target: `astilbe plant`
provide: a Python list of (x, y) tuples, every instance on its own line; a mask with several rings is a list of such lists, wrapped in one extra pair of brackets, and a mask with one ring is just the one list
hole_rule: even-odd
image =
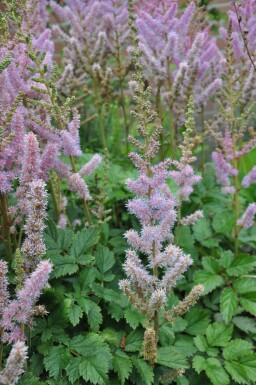
[(0, 325), (1, 350), (0, 365), (2, 364), (3, 343), (6, 342), (14, 344), (6, 363), (6, 367), (0, 374), (1, 383), (8, 385), (17, 383), (19, 377), (23, 372), (24, 362), (27, 356), (27, 349), (24, 344), (26, 340), (25, 331), (25, 326), (32, 328), (34, 315), (43, 315), (47, 312), (43, 306), (36, 306), (36, 302), (47, 283), (52, 269), (52, 264), (48, 261), (39, 261), (45, 251), (45, 246), (42, 240), (42, 233), (44, 228), (45, 210), (45, 186), (43, 180), (35, 180), (30, 183), (27, 197), (29, 204), (27, 221), (25, 226), (26, 238), (22, 247), (22, 254), (17, 249), (16, 258), (16, 298), (11, 299), (11, 295), (8, 289), (8, 281), (7, 276), (8, 270), (6, 261), (1, 260), (0, 263)]
[[(224, 83), (225, 87), (221, 94), (218, 102), (219, 106), (220, 116), (209, 128), (212, 135), (217, 140), (218, 148), (212, 153), (212, 159), (215, 165), (217, 180), (222, 188), (222, 193), (230, 195), (233, 203), (235, 225), (234, 226), (234, 245), (235, 255), (237, 256), (239, 252), (239, 234), (241, 229), (251, 227), (254, 223), (253, 219), (256, 213), (256, 203), (250, 203), (243, 214), (239, 199), (242, 188), (247, 188), (252, 184), (256, 182), (255, 175), (255, 167), (246, 175), (241, 179), (239, 175), (241, 161), (243, 157), (256, 147), (256, 138), (248, 128), (255, 111), (255, 102), (253, 102), (255, 90), (251, 86), (256, 74), (250, 60), (244, 51), (242, 38), (237, 31), (237, 25), (233, 30), (234, 20), (234, 12), (230, 13), (229, 29), (225, 31), (226, 41), (226, 67), (224, 79)], [(246, 14), (246, 8), (249, 13), (254, 10), (247, 1), (243, 9), (239, 7), (241, 13)], [(250, 72), (249, 78), (246, 79), (243, 64)], [(242, 54), (242, 62), (238, 61)]]
[[(172, 155), (175, 156), (178, 137), (178, 130), (185, 120), (184, 112), (190, 95), (194, 95), (196, 109), (203, 117), (204, 109), (210, 98), (221, 86), (221, 76), (223, 69), (223, 58), (214, 38), (209, 34), (209, 27), (203, 24), (204, 17), (200, 8), (192, 1), (182, 13), (178, 13), (178, 1), (173, 1), (149, 2), (147, 7), (139, 2), (137, 11), (138, 15), (136, 23), (139, 32), (140, 46), (144, 51), (146, 70), (152, 81), (154, 94), (159, 115), (162, 121), (167, 117), (170, 127), (170, 139)], [(162, 95), (164, 95), (165, 104), (163, 105)]]
[[(184, 253), (182, 249), (175, 245), (175, 239), (172, 231), (177, 219), (177, 213), (183, 200), (187, 200), (193, 189), (193, 185), (201, 179), (195, 175), (190, 164), (194, 159), (191, 153), (191, 141), (190, 137), (193, 124), (193, 104), (191, 98), (184, 144), (182, 148), (182, 156), (179, 162), (167, 159), (155, 165), (154, 161), (159, 150), (159, 137), (161, 128), (157, 123), (157, 115), (153, 110), (149, 100), (151, 88), (145, 85), (144, 66), (141, 59), (143, 52), (138, 48), (137, 29), (134, 25), (133, 5), (130, 3), (131, 25), (135, 49), (131, 52), (136, 72), (133, 77), (134, 85), (134, 98), (137, 108), (132, 113), (138, 120), (138, 131), (143, 141), (130, 137), (130, 141), (137, 147), (140, 153), (130, 153), (130, 158), (138, 170), (138, 179), (127, 179), (127, 188), (137, 196), (128, 202), (127, 206), (130, 213), (135, 214), (141, 225), (141, 231), (130, 230), (126, 232), (125, 236), (131, 248), (127, 250), (124, 268), (127, 278), (120, 281), (120, 287), (135, 307), (147, 316), (147, 325), (144, 337), (144, 358), (153, 364), (157, 362), (157, 352), (158, 332), (161, 322), (174, 322), (175, 316), (184, 314), (197, 300), (202, 293), (203, 286), (199, 285), (193, 289), (187, 297), (170, 311), (167, 306), (167, 299), (168, 295), (182, 275), (192, 263), (190, 256)], [(168, 178), (174, 179), (178, 186), (177, 195), (171, 192), (167, 183)], [(187, 224), (193, 223), (201, 214), (196, 213), (192, 218), (187, 218)], [(175, 166), (177, 170), (168, 170), (171, 165)], [(181, 224), (179, 215), (178, 226)]]
[[(65, 1), (65, 7), (60, 6), (56, 1), (52, 0), (50, 4), (55, 14), (62, 23), (68, 23), (69, 27), (67, 31), (58, 25), (53, 25), (53, 30), (56, 35), (60, 37), (65, 45), (63, 52), (63, 63), (65, 67), (62, 77), (58, 83), (62, 93), (63, 92), (71, 96), (77, 88), (83, 91), (79, 96), (83, 99), (90, 94), (92, 95), (96, 108), (99, 124), (99, 129), (102, 139), (103, 146), (107, 147), (106, 129), (104, 125), (105, 107), (107, 108), (112, 90), (110, 84), (111, 72), (110, 68), (106, 65), (105, 57), (109, 48), (108, 47), (105, 29), (102, 17), (101, 2), (97, 1), (80, 2), (76, 1)], [(93, 92), (89, 91), (91, 87)]]

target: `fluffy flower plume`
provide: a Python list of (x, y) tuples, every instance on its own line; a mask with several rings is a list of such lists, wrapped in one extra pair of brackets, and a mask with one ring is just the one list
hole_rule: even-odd
[(26, 278), (23, 285), (23, 288), (17, 291), (16, 299), (10, 301), (4, 310), (1, 322), (1, 326), (5, 332), (3, 339), (10, 342), (14, 342), (25, 338), (21, 326), (23, 324), (31, 326), (34, 306), (47, 282), (52, 269), (52, 264), (48, 261), (41, 261), (33, 273)]
[(25, 226), (24, 227), (26, 237), (21, 249), (25, 256), (24, 262), (24, 266), (26, 271), (33, 271), (41, 257), (45, 252), (45, 247), (43, 239), (43, 231), (45, 227), (44, 223), (46, 216), (46, 207), (47, 203), (46, 198), (47, 196), (45, 188), (45, 183), (41, 180), (36, 180), (30, 183), (30, 189), (27, 194), (26, 198), (28, 203), (28, 214)]
[(6, 363), (5, 369), (4, 370), (0, 372), (0, 383), (4, 385), (15, 385), (18, 381), (22, 373), (23, 375), (25, 362), (27, 358), (27, 348), (24, 343), (23, 341), (17, 341), (13, 346)]
[(253, 226), (254, 224), (254, 218), (256, 214), (256, 203), (251, 203), (247, 208), (242, 217), (238, 220), (238, 224), (242, 227), (245, 228), (249, 228)]
[[(195, 2), (192, 1), (182, 13), (178, 13), (178, 1), (159, 1), (146, 4), (140, 1), (137, 8), (138, 16), (136, 23), (139, 32), (140, 46), (144, 52), (145, 56), (146, 70), (151, 76), (154, 87), (155, 94), (161, 90), (166, 94), (167, 103), (174, 115), (176, 121), (185, 122), (184, 111), (190, 94), (195, 95), (195, 102), (197, 107), (201, 107), (206, 104), (210, 97), (215, 94), (221, 85), (221, 81), (220, 77), (223, 70), (223, 57), (217, 46), (215, 40), (209, 35), (209, 30), (200, 24), (198, 10)], [(191, 33), (191, 28), (192, 22), (194, 31), (193, 36)]]
[[(177, 219), (177, 210), (183, 200), (187, 200), (193, 189), (193, 185), (201, 179), (196, 177), (190, 164), (193, 160), (191, 136), (194, 127), (193, 112), (193, 100), (190, 101), (183, 146), (181, 160), (177, 162), (167, 159), (157, 164), (152, 164), (159, 148), (159, 137), (161, 129), (156, 122), (157, 114), (153, 113), (149, 97), (152, 88), (148, 87), (144, 91), (144, 82), (143, 65), (140, 58), (142, 53), (138, 46), (131, 52), (137, 72), (134, 76), (134, 99), (137, 107), (133, 114), (138, 120), (138, 131), (143, 141), (130, 137), (131, 142), (141, 150), (141, 154), (131, 152), (130, 157), (138, 171), (138, 177), (134, 179), (127, 179), (127, 188), (137, 196), (127, 203), (128, 211), (137, 217), (141, 225), (141, 229), (137, 231), (132, 229), (127, 231), (125, 236), (132, 249), (127, 250), (125, 262), (123, 266), (127, 278), (120, 282), (120, 287), (129, 298), (132, 303), (152, 321), (156, 314), (165, 308), (168, 294), (192, 263), (190, 256), (186, 254), (178, 247), (174, 243), (173, 229)], [(168, 178), (174, 179), (179, 188), (176, 197), (167, 184)], [(154, 122), (153, 133), (145, 122)], [(170, 166), (173, 166), (179, 170), (171, 173)], [(146, 262), (142, 263), (141, 254), (147, 257)], [(136, 36), (134, 40), (136, 47)], [(157, 332), (155, 324), (154, 329)]]
[(80, 169), (79, 173), (82, 177), (84, 176), (88, 176), (92, 174), (99, 165), (101, 162), (101, 157), (99, 154), (95, 154), (89, 162), (84, 166)]
[(7, 273), (8, 271), (6, 262), (2, 260), (0, 260), (0, 319), (8, 303), (9, 297), (8, 286)]

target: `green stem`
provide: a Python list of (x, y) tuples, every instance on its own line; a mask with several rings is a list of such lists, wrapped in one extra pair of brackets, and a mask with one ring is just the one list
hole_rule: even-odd
[(177, 244), (179, 239), (181, 220), (181, 205), (179, 205), (178, 210), (177, 228), (175, 238), (175, 244)]
[(50, 190), (52, 197), (54, 205), (55, 215), (57, 223), (58, 222), (60, 217), (60, 212), (59, 208), (58, 201), (55, 191), (53, 182), (52, 177), (51, 175), (50, 180)]
[(7, 195), (3, 194), (0, 194), (1, 208), (1, 212), (2, 220), (1, 224), (2, 228), (3, 240), (5, 245), (7, 257), (9, 262), (13, 261), (12, 260), (12, 254), (11, 239), (9, 222), (8, 215), (8, 200)]
[(1, 339), (2, 337), (3, 332), (3, 328), (0, 328), (0, 370), (2, 369), (3, 353), (3, 343)]

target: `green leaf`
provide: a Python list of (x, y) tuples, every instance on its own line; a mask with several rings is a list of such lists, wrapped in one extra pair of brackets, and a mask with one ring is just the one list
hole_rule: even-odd
[(235, 340), (230, 342), (223, 352), (223, 355), (225, 359), (225, 367), (228, 372), (234, 380), (240, 384), (247, 384), (251, 381), (255, 381), (256, 375), (256, 354), (253, 354), (253, 345), (247, 341), (243, 340)]
[(209, 312), (206, 310), (202, 309), (198, 307), (194, 307), (190, 309), (190, 311), (186, 314), (185, 318), (188, 322), (188, 327), (187, 325), (186, 331), (187, 333), (192, 335), (203, 334), (209, 324)]
[(108, 379), (107, 373), (109, 369), (109, 365), (111, 358), (111, 354), (110, 354), (107, 346), (97, 334), (89, 333), (86, 336), (80, 335), (72, 339), (70, 343), (70, 349), (75, 351), (83, 357), (79, 365), (79, 374), (83, 377), (85, 381), (90, 381), (94, 384), (104, 385)]
[(224, 358), (229, 361), (234, 360), (242, 356), (251, 354), (253, 350), (253, 346), (250, 342), (243, 340), (237, 339), (232, 341), (224, 348), (223, 353)]
[(242, 294), (250, 292), (255, 292), (256, 290), (256, 278), (242, 277), (243, 278), (239, 278), (234, 284), (234, 289), (240, 294)]
[(201, 335), (199, 335), (195, 337), (194, 340), (196, 346), (200, 352), (206, 352), (208, 355), (213, 356), (217, 356), (219, 352), (218, 353), (218, 349), (215, 348), (210, 346), (209, 345), (205, 336)]
[(222, 367), (220, 361), (215, 358), (211, 358), (205, 359), (204, 357), (200, 356), (195, 356), (193, 360), (193, 368), (197, 371), (195, 372), (200, 373), (204, 370), (207, 376), (211, 381), (213, 385), (228, 385), (229, 383), (229, 378), (226, 372)]
[(157, 359), (157, 363), (170, 368), (175, 369), (182, 369), (188, 367), (186, 358), (181, 354), (179, 352), (175, 347), (163, 347), (158, 349)]
[(229, 378), (226, 372), (223, 368), (220, 362), (215, 358), (207, 358), (206, 363), (205, 372), (207, 376), (211, 381), (213, 385), (228, 385), (230, 382)]
[(230, 267), (234, 259), (234, 254), (229, 250), (222, 252), (221, 257), (219, 261), (221, 265), (222, 266), (226, 269)]
[(215, 258), (211, 257), (205, 257), (202, 259), (202, 263), (204, 270), (210, 273), (215, 274), (219, 272), (220, 272), (221, 268), (218, 262)]
[(95, 260), (97, 268), (99, 272), (99, 279), (104, 280), (106, 274), (113, 266), (115, 262), (113, 253), (109, 251), (109, 249), (108, 248), (101, 245), (99, 245), (95, 254)]
[(224, 234), (222, 233), (228, 234), (232, 231), (234, 224), (234, 216), (232, 211), (227, 209), (225, 210), (225, 214), (224, 216), (222, 211), (217, 212), (215, 215), (214, 214), (212, 225), (215, 232), (217, 233)]
[(129, 375), (131, 372), (132, 368), (132, 364), (130, 358), (126, 353), (119, 349), (117, 350), (116, 350), (113, 356), (113, 367), (115, 372), (117, 373), (122, 385), (124, 384), (126, 379), (128, 379)]
[(206, 335), (208, 343), (211, 346), (219, 346), (223, 347), (227, 345), (231, 337), (233, 328), (232, 325), (226, 325), (223, 323), (217, 323), (217, 322), (208, 326), (207, 330), (206, 331)]
[(84, 298), (79, 298), (78, 301), (80, 305), (84, 310), (87, 316), (88, 320), (88, 322), (92, 331), (98, 331), (103, 319), (102, 316), (100, 307), (94, 302), (88, 299)]
[(132, 356), (131, 359), (133, 364), (137, 371), (140, 375), (145, 385), (149, 385), (153, 384), (154, 380), (154, 377), (153, 368), (145, 362), (145, 361), (134, 356)]
[(74, 236), (74, 232), (72, 230), (66, 229), (57, 229), (58, 233), (57, 241), (60, 249), (63, 250), (67, 250), (70, 246), (72, 242)]
[(144, 334), (142, 330), (138, 329), (134, 330), (127, 336), (125, 343), (125, 351), (129, 352), (133, 352), (140, 351), (142, 345), (143, 339)]
[(66, 370), (69, 380), (72, 384), (77, 381), (78, 378), (80, 377), (79, 366), (82, 360), (82, 358), (80, 357), (73, 357), (66, 368)]
[(79, 322), (82, 317), (83, 313), (83, 311), (80, 306), (76, 305), (77, 304), (72, 303), (69, 310), (69, 316), (68, 314), (69, 319), (73, 326), (76, 326)]
[(193, 365), (192, 365), (195, 370), (197, 373), (201, 373), (204, 369), (205, 371), (206, 363), (206, 359), (204, 357), (200, 356), (196, 356), (198, 355), (194, 356), (193, 361)]
[(120, 293), (112, 289), (105, 288), (105, 287), (98, 283), (96, 283), (92, 285), (92, 288), (94, 292), (98, 297), (110, 302), (119, 302), (120, 298)]
[(96, 227), (91, 227), (88, 229), (84, 229), (80, 232), (77, 233), (75, 238), (70, 249), (70, 253), (72, 257), (78, 258), (79, 256), (90, 248), (97, 243), (99, 238), (98, 231)]
[(243, 294), (240, 298), (240, 302), (243, 308), (250, 313), (255, 316), (256, 316), (256, 292), (252, 292), (254, 293), (249, 293)]
[(68, 349), (66, 347), (59, 345), (61, 346), (55, 346), (50, 349), (49, 353), (44, 359), (44, 364), (46, 369), (49, 373), (50, 377), (52, 377), (55, 379), (59, 379), (62, 373), (62, 370), (65, 369), (68, 364), (70, 360), (71, 356)]
[(223, 318), (225, 322), (229, 322), (237, 311), (238, 307), (238, 298), (236, 293), (230, 288), (225, 288), (222, 292), (222, 293), (220, 301), (220, 308)]
[(238, 328), (246, 333), (252, 333), (256, 334), (256, 322), (254, 319), (247, 317), (241, 316), (237, 316), (233, 318), (233, 322)]
[(202, 271), (197, 271), (194, 276), (194, 283), (197, 284), (202, 284), (204, 287), (204, 294), (207, 294), (214, 290), (216, 288), (222, 285), (224, 282), (223, 278), (219, 275), (211, 273), (212, 272)]
[(127, 308), (129, 309), (126, 309), (124, 314), (127, 322), (133, 329), (135, 329), (145, 320), (145, 316), (138, 312), (138, 310), (131, 308)]
[(54, 278), (58, 278), (67, 275), (71, 275), (77, 272), (78, 270), (78, 266), (74, 257), (66, 255), (67, 256), (52, 256), (51, 259), (54, 265), (54, 269), (53, 270), (52, 275)]
[(218, 241), (217, 239), (213, 237), (213, 233), (210, 224), (209, 220), (206, 218), (202, 218), (193, 225), (193, 230), (196, 240), (199, 242), (204, 246), (209, 247), (213, 247), (218, 245)]
[(228, 274), (232, 276), (239, 276), (244, 274), (248, 274), (254, 267), (256, 264), (256, 260), (255, 256), (245, 255), (241, 255), (243, 256), (236, 257), (232, 263), (230, 267), (227, 271)]
[(186, 335), (181, 335), (181, 334), (176, 337), (175, 346), (177, 349), (183, 356), (188, 357), (192, 356), (196, 351), (196, 349), (193, 342), (193, 337)]

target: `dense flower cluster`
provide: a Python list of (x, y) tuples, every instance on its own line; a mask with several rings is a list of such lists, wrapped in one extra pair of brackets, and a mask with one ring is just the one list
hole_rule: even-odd
[[(147, 328), (144, 335), (144, 358), (154, 363), (157, 356), (156, 349), (158, 337), (159, 319), (159, 314), (164, 311), (168, 295), (177, 282), (192, 263), (191, 256), (183, 252), (180, 247), (176, 246), (173, 232), (174, 226), (178, 219), (178, 227), (181, 220), (177, 218), (177, 213), (183, 200), (188, 200), (193, 190), (193, 185), (199, 182), (200, 178), (195, 175), (190, 163), (196, 159), (192, 156), (191, 147), (191, 136), (194, 127), (193, 112), (193, 99), (190, 100), (184, 143), (181, 147), (182, 156), (179, 162), (168, 158), (157, 164), (152, 164), (159, 150), (159, 137), (161, 130), (156, 120), (157, 115), (152, 109), (149, 99), (151, 87), (144, 88), (144, 76), (143, 72), (144, 66), (140, 58), (143, 52), (138, 47), (135, 33), (137, 29), (133, 26), (133, 36), (135, 49), (131, 51), (136, 71), (134, 78), (134, 97), (137, 107), (132, 113), (138, 120), (138, 131), (143, 140), (143, 143), (134, 138), (130, 138), (131, 142), (139, 148), (141, 154), (130, 152), (130, 157), (138, 171), (138, 177), (134, 179), (128, 179), (126, 183), (129, 190), (137, 196), (128, 202), (127, 206), (130, 213), (135, 214), (141, 225), (141, 231), (132, 230), (126, 231), (125, 236), (131, 248), (127, 250), (124, 270), (127, 278), (120, 281), (120, 287), (139, 311), (147, 315), (148, 320), (153, 323), (153, 328)], [(178, 189), (176, 194), (171, 192), (167, 183), (169, 177), (176, 182)], [(145, 265), (142, 261), (141, 255), (147, 255)], [(154, 128), (153, 133), (148, 124), (154, 122)], [(198, 291), (197, 299), (202, 293), (202, 286)], [(176, 167), (177, 171), (170, 171), (170, 166)], [(131, 13), (131, 25), (134, 19)]]

